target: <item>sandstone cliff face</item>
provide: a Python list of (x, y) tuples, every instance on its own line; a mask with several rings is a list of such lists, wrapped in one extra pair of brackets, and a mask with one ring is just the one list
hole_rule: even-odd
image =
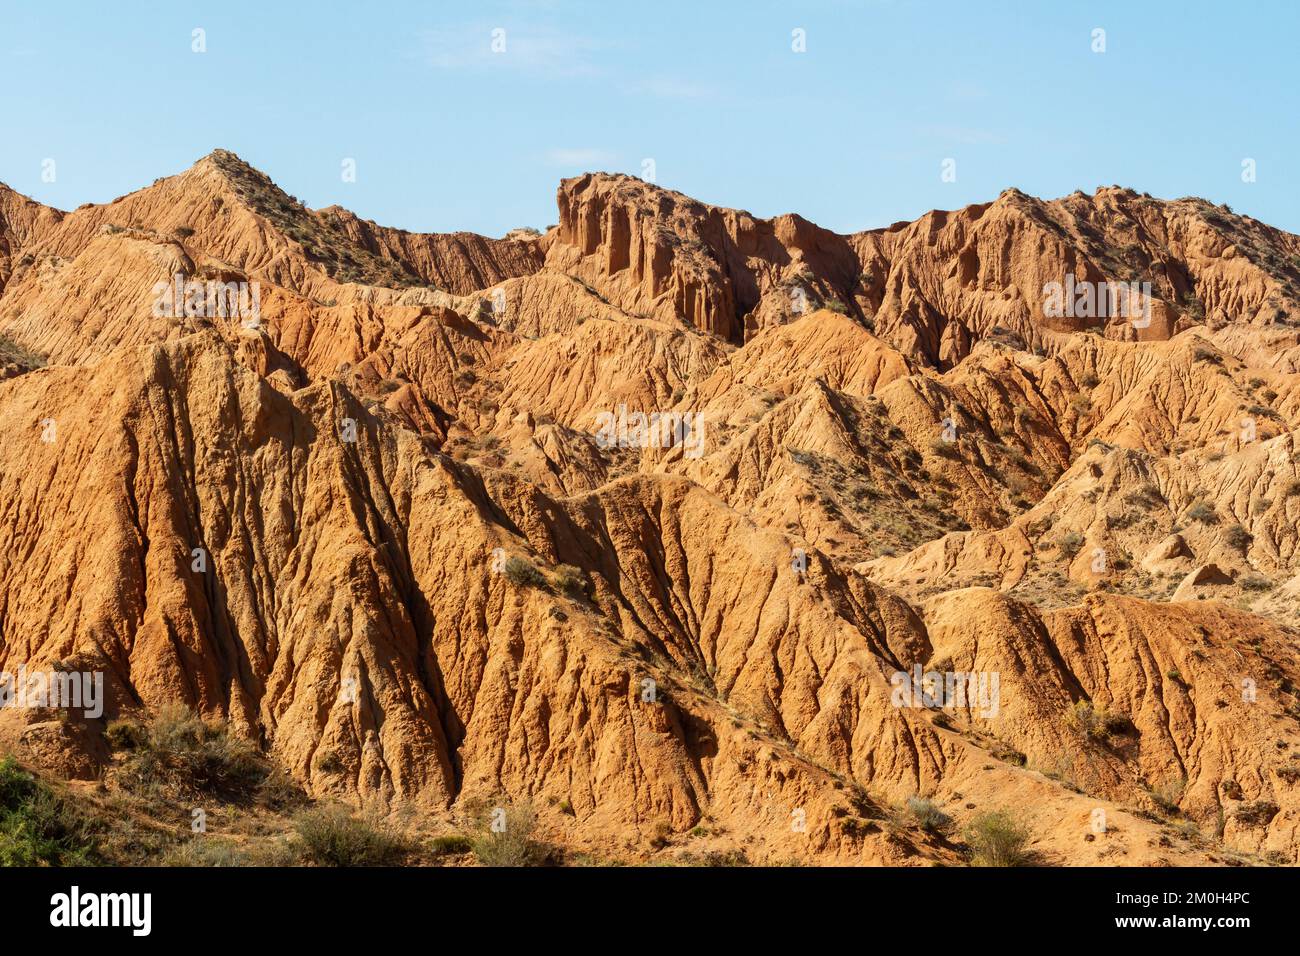
[(417, 234), (386, 228), (360, 218), (339, 206), (318, 210), (315, 215), (333, 226), (355, 244), (386, 259), (408, 264), (424, 282), (457, 295), (465, 295), (515, 277), (533, 274), (541, 268), (543, 261), (540, 238), (523, 237), (494, 240), (470, 233), (438, 234)]
[[(983, 810), (1015, 806), (1027, 817), (1040, 859), (1064, 864), (1300, 860), (1298, 633), (1300, 482), (1296, 238), (1191, 199), (1164, 203), (1115, 188), (1046, 203), (1011, 191), (991, 203), (845, 237), (790, 215), (764, 221), (627, 178), (592, 174), (560, 184), (560, 224), (545, 236), (408, 235), (333, 209), (313, 212), (222, 151), (115, 203), (60, 214), (0, 188), (0, 331), (13, 355), (0, 382), (0, 408), (16, 430), (0, 469), (0, 666), (103, 670), (110, 688), (106, 718), (57, 722), (48, 711), (0, 710), (0, 742), (61, 773), (91, 779), (106, 761), (103, 719), (181, 702), (221, 719), (278, 761), (313, 794), (441, 818), (493, 793), (537, 800), (554, 841), (629, 859), (657, 859), (693, 831), (756, 862), (952, 863), (962, 858), (952, 843), (905, 824), (904, 800), (920, 793), (961, 823)], [(1143, 276), (1154, 284), (1151, 325), (1044, 316), (1042, 287), (1069, 274), (1097, 281)], [(259, 315), (156, 314), (156, 287), (181, 280), (258, 285)], [(914, 670), (998, 677), (997, 699), (913, 705), (899, 698), (899, 676)], [(671, 428), (609, 433), (640, 415)], [(534, 573), (505, 573), (508, 558), (529, 562)]]
[[(1051, 332), (1096, 330), (1111, 338), (1157, 340), (1202, 322), (1267, 324), (1293, 312), (1300, 292), (1297, 238), (1197, 200), (1159, 201), (1117, 187), (1046, 203), (1010, 189), (992, 203), (927, 216), (887, 228), (841, 237), (791, 214), (764, 221), (743, 212), (709, 206), (625, 176), (588, 175), (562, 183), (558, 197), (561, 220), (547, 251), (547, 266), (579, 276), (628, 312), (676, 317), (732, 342), (797, 317), (826, 302), (869, 322), (887, 342), (942, 369), (958, 363), (979, 340), (1010, 330), (1031, 347), (1046, 347)], [(1150, 283), (1149, 312), (1135, 316), (1049, 315), (1044, 288), (1069, 276), (1079, 283)]]
[(765, 297), (777, 296), (776, 316), (785, 306), (786, 296), (779, 286), (807, 275), (807, 293), (818, 298), (850, 287), (856, 280), (857, 264), (848, 241), (793, 215), (763, 221), (743, 212), (712, 207), (626, 176), (589, 175), (562, 182), (558, 195), (560, 221), (547, 253), (547, 266), (574, 275), (596, 287), (623, 310), (633, 313), (677, 318), (728, 341), (740, 342), (747, 327), (763, 323)]
[[(1226, 213), (1198, 200), (1159, 201), (1117, 188), (1046, 203), (1011, 190), (986, 207), (970, 207), (955, 214), (934, 213), (900, 230), (865, 236), (902, 276), (897, 285), (887, 285), (878, 311), (882, 327), (898, 329), (891, 337), (905, 348), (919, 348), (940, 364), (951, 364), (966, 355), (966, 342), (987, 336), (994, 325), (1013, 329), (1034, 346), (1044, 328), (1071, 331), (1093, 328), (1114, 339), (1161, 339), (1201, 321), (1265, 322), (1295, 305), (1294, 237)], [(1080, 281), (1149, 281), (1153, 298), (1147, 327), (1138, 327), (1129, 317), (1045, 317), (1044, 287), (1070, 274)], [(939, 276), (931, 264), (936, 256), (950, 264), (946, 275)], [(1263, 244), (1270, 252), (1238, 254)], [(962, 315), (958, 326), (939, 317)]]
[(24, 268), (32, 263), (24, 258), (24, 251), (38, 235), (52, 228), (62, 217), (62, 213), (39, 204), (0, 184), (0, 294), (15, 270)]

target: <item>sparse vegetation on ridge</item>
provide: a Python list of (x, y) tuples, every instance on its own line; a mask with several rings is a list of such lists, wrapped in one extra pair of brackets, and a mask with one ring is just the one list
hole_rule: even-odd
[(287, 195), (266, 176), (245, 163), (232, 153), (220, 150), (212, 154), (213, 161), (230, 179), (233, 187), (254, 211), (268, 220), (285, 235), (301, 244), (306, 255), (328, 275), (340, 282), (352, 282), (398, 288), (426, 285), (425, 281), (399, 260), (380, 256), (352, 241), (340, 223), (327, 212), (313, 212), (295, 198)]

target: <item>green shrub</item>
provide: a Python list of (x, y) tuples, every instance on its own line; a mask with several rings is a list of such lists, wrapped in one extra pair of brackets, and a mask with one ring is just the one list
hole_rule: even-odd
[(281, 810), (293, 807), (306, 802), (306, 795), (298, 782), (280, 767), (273, 767), (259, 785), (257, 793), (260, 802), (272, 809)]
[(945, 814), (931, 801), (914, 795), (907, 800), (906, 806), (909, 813), (922, 830), (932, 833), (940, 830), (950, 822), (950, 818)]
[(950, 442), (940, 439), (936, 439), (931, 444), (930, 449), (932, 453), (938, 456), (958, 461), (961, 457), (961, 452), (959, 447), (956, 442)]
[(326, 806), (305, 811), (294, 820), (294, 827), (305, 860), (320, 866), (355, 867), (390, 865), (400, 859), (407, 850), (406, 840), (385, 828), (357, 818), (347, 808), (340, 806)]
[(752, 865), (743, 849), (732, 849), (730, 850), (711, 850), (702, 854), (688, 853), (683, 853), (673, 861), (671, 865), (676, 865), (713, 868), (736, 867), (744, 867)]
[(45, 356), (20, 346), (16, 341), (6, 335), (0, 334), (0, 364), (15, 364), (27, 371), (47, 366), (48, 360)]
[(1213, 524), (1218, 521), (1218, 517), (1213, 505), (1207, 502), (1199, 502), (1192, 505), (1185, 516), (1190, 520), (1206, 524)]
[(992, 811), (980, 814), (969, 823), (964, 832), (965, 838), (971, 849), (971, 861), (975, 866), (1004, 867), (1022, 866), (1029, 862), (1030, 856), (1026, 849), (1030, 835), (1027, 828), (1006, 811)]
[(477, 832), (472, 842), (473, 851), (481, 865), (493, 867), (518, 867), (538, 865), (545, 859), (545, 849), (533, 839), (537, 821), (535, 811), (530, 802), (520, 802), (485, 809), (478, 822)]
[(1085, 541), (1084, 536), (1078, 532), (1069, 532), (1060, 539), (1058, 543), (1058, 548), (1062, 555), (1071, 558), (1078, 553)]
[(995, 740), (990, 747), (990, 755), (999, 760), (1023, 767), (1027, 762), (1027, 756), (1002, 740)]
[(209, 837), (195, 836), (165, 853), (159, 862), (161, 866), (180, 867), (234, 867), (247, 865), (247, 862), (235, 844), (229, 841)]
[(473, 848), (473, 842), (470, 837), (459, 834), (435, 837), (430, 842), (430, 848), (434, 855), (438, 856), (443, 855), (461, 854), (471, 852)]
[(1068, 726), (1083, 738), (1090, 740), (1106, 740), (1112, 736), (1126, 732), (1132, 728), (1131, 721), (1125, 716), (1109, 712), (1103, 708), (1099, 708), (1086, 699), (1075, 702), (1073, 707), (1066, 715), (1065, 721)]
[(1191, 820), (1184, 820), (1176, 825), (1175, 830), (1185, 839), (1191, 841), (1198, 841), (1203, 835), (1198, 824)]
[(582, 570), (572, 565), (562, 564), (556, 568), (553, 580), (555, 585), (560, 592), (578, 601), (587, 596), (588, 581)]
[(1163, 500), (1157, 488), (1150, 484), (1143, 484), (1137, 489), (1126, 494), (1123, 499), (1126, 504), (1144, 510), (1149, 510), (1159, 505)]
[(1265, 800), (1260, 800), (1252, 803), (1244, 804), (1236, 810), (1234, 815), (1237, 820), (1249, 826), (1262, 826), (1268, 824), (1280, 811), (1278, 804)]
[(1176, 779), (1168, 780), (1152, 788), (1149, 793), (1153, 801), (1159, 809), (1168, 814), (1177, 814), (1180, 808), (1180, 804), (1187, 782), (1181, 778)]
[(228, 797), (249, 795), (268, 778), (270, 766), (249, 743), (229, 735), (224, 725), (206, 723), (183, 705), (167, 705), (144, 722), (116, 721), (110, 726), (110, 744), (129, 751), (120, 778), (127, 789), (149, 792), (164, 788), (217, 793)]
[(1253, 539), (1251, 534), (1240, 524), (1235, 524), (1226, 529), (1224, 533), (1226, 543), (1231, 547), (1240, 551), (1244, 551), (1249, 545)]
[(87, 865), (91, 860), (93, 846), (83, 822), (68, 804), (45, 784), (20, 768), (11, 756), (0, 762), (0, 867), (21, 866), (64, 866)]
[(111, 748), (115, 750), (132, 750), (145, 744), (147, 740), (147, 733), (139, 722), (127, 719), (117, 719), (109, 722), (105, 732), (105, 738)]
[(527, 560), (512, 555), (505, 563), (504, 572), (508, 580), (517, 587), (529, 587), (544, 588), (547, 582), (545, 576)]

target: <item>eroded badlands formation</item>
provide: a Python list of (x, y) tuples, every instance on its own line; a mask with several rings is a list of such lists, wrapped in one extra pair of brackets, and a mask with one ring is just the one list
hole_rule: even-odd
[[(10, 707), (0, 712), (0, 741), (33, 764), (69, 779), (93, 779), (106, 761), (105, 721), (177, 701), (229, 722), (319, 797), (448, 817), (469, 800), (501, 793), (536, 803), (548, 840), (625, 860), (656, 859), (688, 839), (764, 862), (921, 864), (961, 860), (956, 843), (903, 824), (899, 806), (919, 793), (957, 821), (1004, 806), (1022, 814), (1040, 860), (1069, 864), (1300, 861), (1300, 701), (1296, 697), (1300, 543), (1300, 238), (1196, 199), (1162, 201), (1115, 187), (1044, 202), (1011, 189), (990, 203), (842, 236), (790, 214), (766, 221), (618, 175), (590, 174), (560, 184), (557, 226), (496, 239), (388, 230), (339, 208), (310, 211), (229, 152), (216, 151), (186, 171), (110, 203), (57, 212), (0, 187), (0, 410), (8, 435), (0, 465), (0, 666), (104, 671), (109, 705), (99, 720)], [(1069, 276), (1080, 282), (1150, 282), (1149, 319), (1045, 316), (1043, 288)], [(896, 706), (892, 676), (921, 670), (998, 675), (998, 706)], [(257, 288), (257, 318), (158, 307), (176, 278)], [(621, 413), (688, 422), (689, 442), (611, 441), (597, 425)], [(1080, 703), (1108, 725), (1094, 734), (1079, 726)]]

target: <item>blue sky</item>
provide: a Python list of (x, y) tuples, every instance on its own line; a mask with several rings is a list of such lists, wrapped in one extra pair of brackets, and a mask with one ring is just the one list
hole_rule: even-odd
[[(657, 182), (705, 201), (768, 216), (794, 210), (829, 228), (848, 232), (992, 198), (1009, 185), (1049, 198), (1116, 182), (1163, 197), (1199, 195), (1300, 233), (1300, 190), (1296, 186), (1300, 115), (1294, 65), (1300, 6), (1290, 0), (1161, 2), (842, 0), (749, 0), (368, 2), (23, 2), (0, 0), (0, 59), (7, 80), (0, 91), (0, 182), (61, 209), (108, 200), (183, 169), (216, 146), (232, 149), (313, 208), (337, 202), (383, 224), (423, 231), (468, 229), (496, 236), (517, 225), (544, 227), (556, 220), (554, 192), (559, 179), (593, 168), (639, 174), (652, 158)], [(356, 159), (356, 182), (342, 182), (343, 159)], [(956, 160), (956, 182), (941, 182), (941, 163)], [(1092, 30), (1106, 30), (1106, 52), (1093, 53)], [(505, 30), (505, 53), (492, 53), (492, 30)], [(795, 28), (806, 30), (806, 53), (791, 50)], [(206, 53), (191, 52), (195, 28), (205, 30)], [(1256, 182), (1241, 181), (1245, 158), (1256, 160)], [(45, 159), (55, 159), (56, 182), (41, 181)]]

